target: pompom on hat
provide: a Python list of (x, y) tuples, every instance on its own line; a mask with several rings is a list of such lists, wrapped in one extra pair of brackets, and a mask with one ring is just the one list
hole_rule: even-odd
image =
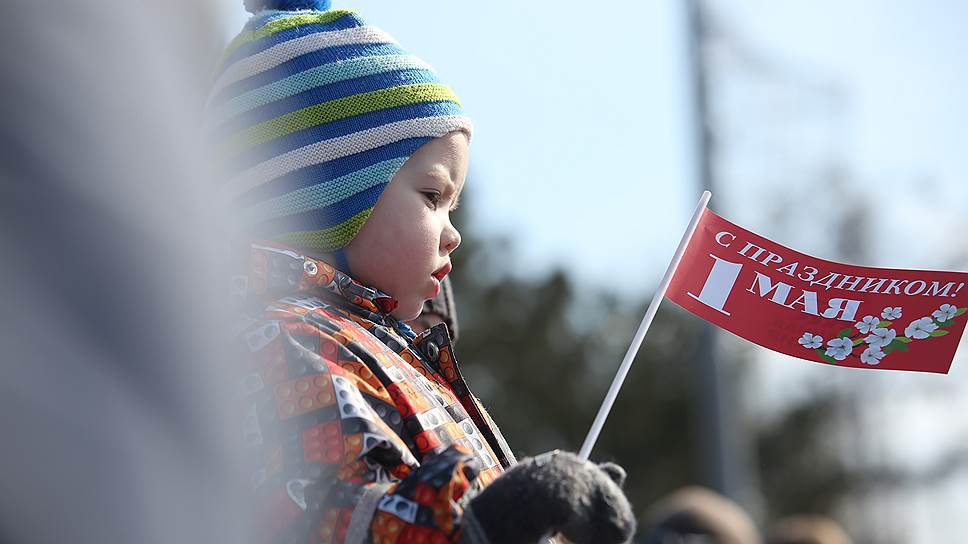
[(244, 0), (245, 9), (250, 13), (254, 14), (266, 9), (272, 9), (286, 11), (308, 10), (323, 11), (330, 9), (331, 5), (331, 0)]
[(221, 191), (251, 236), (335, 255), (339, 265), (342, 249), (357, 235), (391, 178), (414, 152), (430, 140), (458, 130), (470, 135), (473, 128), (458, 98), (429, 65), (409, 53), (388, 34), (366, 23), (356, 12), (330, 9), (330, 0), (244, 0), (253, 16), (228, 46), (217, 71), (207, 105), (207, 124), (227, 178)]

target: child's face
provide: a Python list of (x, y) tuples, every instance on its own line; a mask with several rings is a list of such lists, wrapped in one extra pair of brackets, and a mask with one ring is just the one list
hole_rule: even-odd
[(364, 284), (375, 287), (393, 296), (400, 304), (392, 314), (400, 320), (411, 320), (418, 316), (425, 301), (435, 297), (440, 292), (440, 277), (450, 269), (449, 255), (460, 244), (460, 235), (450, 222), (450, 213), (463, 186), (468, 164), (468, 140), (464, 132), (451, 132), (424, 145), (416, 151), (394, 176), (380, 197), (370, 216), (359, 233), (345, 249), (348, 262), (354, 276)]

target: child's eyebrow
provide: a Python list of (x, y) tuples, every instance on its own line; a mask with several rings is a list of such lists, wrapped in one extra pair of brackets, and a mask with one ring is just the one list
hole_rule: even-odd
[(448, 210), (453, 211), (457, 209), (460, 203), (460, 197), (462, 193), (463, 185), (461, 185), (459, 189), (458, 185), (452, 178), (448, 177), (446, 182), (449, 187), (453, 197), (453, 202)]
[(457, 189), (458, 185), (451, 177), (449, 173), (444, 173), (435, 169), (427, 172), (427, 176), (438, 180), (444, 183), (449, 188), (448, 192), (454, 195), (454, 200), (449, 209), (451, 211), (456, 210), (459, 205), (460, 197), (461, 192)]

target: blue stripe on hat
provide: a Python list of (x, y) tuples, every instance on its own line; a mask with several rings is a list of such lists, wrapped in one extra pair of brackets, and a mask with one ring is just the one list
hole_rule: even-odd
[(399, 55), (388, 55), (375, 57), (362, 57), (341, 62), (322, 65), (272, 83), (226, 101), (214, 107), (214, 126), (243, 113), (285, 98), (291, 97), (308, 90), (339, 82), (361, 77), (409, 69), (418, 70), (425, 70), (430, 68), (415, 56)]
[(423, 145), (431, 140), (431, 136), (405, 139), (394, 143), (294, 171), (256, 187), (240, 195), (235, 201), (234, 205), (247, 206), (297, 190), (334, 179), (389, 159), (411, 156)]
[[(353, 14), (348, 14), (329, 23), (304, 25), (285, 30), (246, 44), (240, 47), (228, 58), (224, 62), (222, 66), (226, 67), (240, 59), (263, 51), (281, 43), (310, 34), (324, 32), (343, 30), (356, 27), (365, 26), (364, 22)], [(252, 30), (257, 30), (271, 21), (285, 17), (292, 17), (294, 12), (275, 12), (283, 16), (268, 18), (262, 23), (249, 28)]]
[(288, 232), (321, 230), (337, 225), (351, 218), (362, 211), (372, 208), (376, 203), (385, 188), (386, 184), (381, 184), (355, 194), (341, 201), (329, 206), (288, 216), (277, 218), (262, 222), (254, 226), (252, 230), (262, 236), (269, 237)]
[(356, 193), (376, 185), (388, 183), (409, 157), (399, 157), (386, 160), (337, 178), (283, 194), (277, 197), (260, 202), (243, 209), (241, 217), (254, 218), (260, 217), (264, 220), (299, 213), (334, 204)]
[(364, 93), (374, 90), (412, 84), (429, 83), (436, 83), (440, 81), (432, 71), (407, 69), (392, 72), (376, 74), (320, 86), (284, 99), (278, 100), (239, 115), (229, 121), (217, 130), (215, 137), (220, 140), (230, 138), (234, 133), (243, 131), (255, 125), (307, 107), (350, 96)]
[(232, 83), (228, 85), (212, 98), (212, 103), (218, 103), (286, 77), (324, 64), (361, 57), (390, 55), (397, 54), (409, 54), (401, 47), (392, 43), (379, 44), (353, 44), (324, 48), (304, 54), (282, 63), (270, 69)]
[(429, 102), (403, 106), (367, 113), (320, 125), (296, 132), (253, 147), (245, 153), (233, 158), (229, 166), (229, 172), (234, 175), (276, 156), (312, 144), (395, 122), (411, 119), (464, 114), (461, 106), (453, 102), (445, 101), (443, 102)]

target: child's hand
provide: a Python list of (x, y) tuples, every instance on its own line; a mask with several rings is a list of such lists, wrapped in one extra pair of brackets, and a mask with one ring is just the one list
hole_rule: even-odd
[[(471, 524), (477, 523), (493, 544), (535, 544), (546, 533), (559, 533), (575, 544), (603, 543), (612, 544), (627, 542), (635, 530), (635, 520), (629, 503), (621, 489), (625, 476), (624, 469), (610, 462), (599, 465), (584, 461), (573, 453), (553, 451), (534, 458), (528, 458), (511, 468), (472, 499), (465, 515), (465, 521)], [(465, 541), (472, 542), (468, 534), (476, 532), (465, 527)]]

